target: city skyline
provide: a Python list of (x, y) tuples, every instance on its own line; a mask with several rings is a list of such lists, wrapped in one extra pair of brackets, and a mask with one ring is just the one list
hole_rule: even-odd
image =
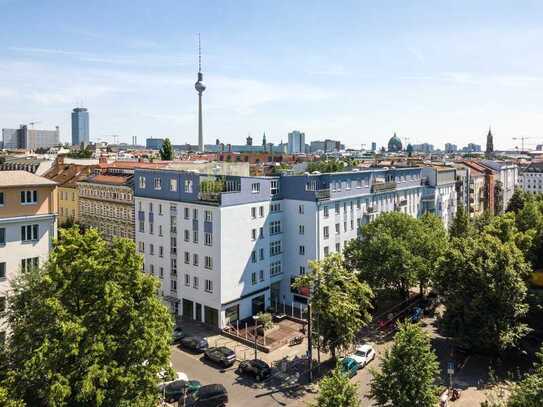
[[(540, 20), (543, 7), (535, 2), (491, 8), (491, 3), (442, 5), (431, 8), (418, 2), (393, 8), (364, 3), (335, 8), (330, 5), (276, 3), (273, 8), (248, 4), (226, 7), (218, 3), (195, 6), (167, 2), (151, 8), (141, 2), (108, 4), (100, 1), (92, 4), (56, 2), (45, 5), (0, 0), (0, 9), (10, 18), (4, 26), (0, 40), (4, 60), (0, 72), (0, 100), (5, 108), (0, 114), (0, 127), (10, 128), (39, 119), (41, 128), (61, 127), (61, 141), (70, 141), (70, 111), (81, 101), (93, 114), (91, 140), (118, 133), (122, 142), (151, 137), (170, 137), (174, 144), (196, 143), (198, 131), (197, 97), (194, 92), (194, 74), (197, 70), (196, 34), (201, 31), (206, 50), (206, 81), (209, 86), (204, 109), (204, 144), (213, 144), (216, 137), (231, 144), (243, 144), (248, 132), (257, 140), (263, 132), (273, 143), (286, 142), (289, 132), (296, 128), (305, 133), (308, 141), (328, 138), (339, 139), (349, 147), (385, 145), (395, 130), (400, 138), (414, 144), (429, 142), (440, 148), (447, 142), (462, 146), (471, 142), (483, 145), (489, 125), (493, 128), (495, 149), (511, 149), (520, 144), (512, 137), (529, 136), (526, 146), (532, 148), (543, 141), (538, 127), (543, 114), (536, 107), (543, 83), (540, 60)], [(34, 27), (32, 32), (20, 32), (15, 40), (12, 34), (22, 19)], [(68, 18), (75, 15), (85, 15), (84, 22)], [(205, 15), (201, 22), (193, 16)]]

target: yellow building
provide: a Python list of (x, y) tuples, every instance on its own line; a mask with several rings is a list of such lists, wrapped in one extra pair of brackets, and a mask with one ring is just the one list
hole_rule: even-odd
[(79, 208), (79, 194), (77, 182), (88, 177), (96, 166), (73, 164), (64, 164), (63, 156), (59, 156), (53, 167), (44, 175), (49, 179), (55, 181), (58, 185), (57, 191), (58, 213), (58, 224), (61, 226), (68, 223), (80, 223)]

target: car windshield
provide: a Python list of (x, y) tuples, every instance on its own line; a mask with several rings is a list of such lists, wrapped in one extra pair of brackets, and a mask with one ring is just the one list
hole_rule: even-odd
[(366, 352), (361, 350), (358, 351), (354, 354), (361, 357), (365, 357), (366, 356)]
[(233, 351), (226, 347), (221, 347), (217, 349), (219, 350), (218, 351), (223, 354), (225, 355), (229, 355), (233, 353)]

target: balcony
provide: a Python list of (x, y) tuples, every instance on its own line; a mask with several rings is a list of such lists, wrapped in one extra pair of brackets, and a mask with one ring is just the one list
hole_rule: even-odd
[(330, 193), (330, 189), (328, 187), (327, 189), (315, 190), (315, 196), (317, 201), (322, 201), (329, 200), (331, 195)]
[(396, 190), (398, 184), (394, 181), (387, 181), (385, 182), (373, 182), (371, 188), (372, 193), (375, 193), (384, 192)]
[(221, 177), (206, 177), (201, 179), (199, 189), (198, 199), (202, 201), (217, 203), (221, 204), (221, 194), (227, 192), (241, 192), (241, 185), (239, 180), (226, 180)]

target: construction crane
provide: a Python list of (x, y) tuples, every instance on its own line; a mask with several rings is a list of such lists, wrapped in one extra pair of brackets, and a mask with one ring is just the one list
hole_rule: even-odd
[(521, 142), (521, 152), (524, 152), (525, 150), (524, 148), (525, 144), (525, 140), (533, 139), (531, 138), (533, 137), (521, 136), (519, 137), (514, 137), (511, 139), (516, 140), (520, 140)]

